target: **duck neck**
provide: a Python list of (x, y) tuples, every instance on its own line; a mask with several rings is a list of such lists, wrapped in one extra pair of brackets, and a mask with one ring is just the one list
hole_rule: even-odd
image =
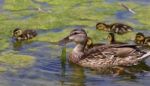
[(112, 37), (110, 41), (112, 44), (116, 42), (114, 41), (116, 41), (114, 37)]
[(78, 63), (81, 59), (84, 54), (85, 43), (84, 45), (84, 43), (82, 44), (77, 44), (73, 50), (70, 57), (69, 58), (70, 61), (74, 63)]
[(144, 39), (140, 41), (140, 44), (144, 44), (146, 40), (145, 41), (145, 36)]
[(73, 50), (73, 52), (84, 52), (85, 45), (83, 44), (77, 44)]

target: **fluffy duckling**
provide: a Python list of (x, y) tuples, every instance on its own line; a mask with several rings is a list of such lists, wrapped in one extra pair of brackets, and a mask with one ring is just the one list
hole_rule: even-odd
[(113, 33), (109, 33), (107, 39), (109, 42), (109, 44), (127, 44), (122, 42), (116, 41), (115, 36)]
[(128, 32), (133, 31), (133, 28), (127, 25), (121, 23), (117, 23), (111, 24), (109, 25), (101, 22), (96, 24), (96, 29), (105, 31), (119, 34), (123, 34)]
[(75, 42), (76, 44), (75, 48), (74, 48), (70, 54), (69, 59), (69, 61), (75, 64), (79, 65), (83, 67), (86, 67), (98, 70), (102, 72), (106, 72), (108, 70), (106, 69), (112, 68), (118, 66), (126, 66), (126, 67), (130, 66), (137, 65), (141, 62), (143, 61), (150, 56), (150, 52), (147, 52), (139, 50), (135, 45), (122, 44), (118, 44), (102, 45), (91, 48), (85, 51), (85, 49), (84, 51), (87, 41), (88, 37), (87, 34), (84, 29), (75, 29), (71, 31), (71, 32), (68, 36), (58, 42), (62, 43)]
[(137, 33), (135, 37), (135, 43), (141, 45), (146, 45), (150, 46), (150, 37), (145, 37), (143, 33)]
[(88, 37), (86, 47), (84, 47), (88, 49), (91, 48), (98, 46), (103, 45), (105, 44), (99, 43), (94, 44), (92, 38)]
[(37, 32), (35, 30), (31, 30), (27, 29), (29, 30), (24, 30), (24, 31), (18, 28), (16, 28), (13, 32), (13, 36), (17, 41), (21, 41), (31, 39), (36, 36), (37, 36)]

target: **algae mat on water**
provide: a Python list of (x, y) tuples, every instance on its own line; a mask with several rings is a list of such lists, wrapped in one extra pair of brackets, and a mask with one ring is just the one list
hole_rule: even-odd
[[(14, 28), (19, 27), (23, 29), (29, 28), (32, 29), (41, 30), (45, 30), (48, 32), (43, 34), (40, 33), (36, 40), (37, 41), (56, 41), (60, 40), (60, 38), (66, 35), (66, 32), (68, 32), (72, 29), (77, 28), (73, 26), (85, 26), (84, 29), (85, 29), (89, 32), (88, 35), (92, 37), (95, 41), (98, 41), (105, 38), (107, 34), (99, 33), (92, 29), (95, 29), (95, 24), (98, 22), (107, 22), (111, 23), (116, 22), (120, 22), (122, 20), (116, 19), (116, 13), (120, 11), (126, 11), (125, 9), (120, 6), (118, 2), (110, 3), (106, 0), (58, 0), (4, 0), (4, 2), (1, 8), (3, 10), (0, 15), (0, 43), (2, 47), (0, 49), (2, 51), (10, 47), (9, 42), (12, 35), (11, 32), (12, 32)], [(129, 20), (137, 21), (139, 23), (135, 23), (131, 21), (125, 20), (124, 19), (122, 23), (126, 23), (132, 26), (133, 28), (138, 29), (143, 29), (141, 30), (147, 29), (147, 31), (150, 27), (150, 24), (148, 19), (150, 18), (149, 11), (150, 6), (146, 5), (144, 5), (130, 1), (130, 2), (126, 1), (122, 2), (124, 3), (131, 8), (133, 8), (136, 13), (129, 17)], [(54, 29), (58, 29), (62, 30), (58, 33), (52, 32), (49, 31)], [(134, 36), (134, 34), (130, 34), (132, 35), (127, 35), (125, 41)], [(118, 39), (122, 40), (122, 36)]]
[(9, 53), (5, 54), (2, 54), (0, 57), (0, 72), (10, 71), (14, 70), (17, 71), (19, 69), (28, 67), (32, 66), (33, 63), (34, 65), (35, 59), (35, 58), (31, 56), (25, 55), (21, 55)]

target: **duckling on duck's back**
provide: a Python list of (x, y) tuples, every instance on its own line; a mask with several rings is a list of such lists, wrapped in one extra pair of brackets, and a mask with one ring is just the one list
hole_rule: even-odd
[(103, 45), (105, 44), (99, 43), (95, 43), (94, 45), (92, 38), (88, 37), (86, 47), (85, 48), (87, 49), (92, 48), (98, 46)]
[(66, 42), (64, 43), (70, 42), (72, 41), (76, 43), (76, 45), (74, 49), (73, 50), (70, 55), (69, 60), (74, 63), (84, 67), (88, 67), (93, 69), (97, 69), (101, 70), (107, 68), (111, 68), (115, 66), (130, 66), (138, 64), (141, 60), (142, 61), (149, 56), (150, 56), (150, 52), (146, 53), (147, 52), (142, 52), (138, 49), (137, 49), (135, 45), (120, 44), (102, 45), (88, 49), (85, 53), (85, 49), (84, 51), (86, 45), (87, 39), (88, 38), (86, 32), (82, 29), (76, 29), (72, 31), (71, 31), (70, 35), (69, 35), (59, 42)]
[(21, 41), (31, 39), (37, 35), (37, 32), (34, 30), (29, 30), (31, 29), (24, 30), (24, 31), (18, 28), (16, 28), (13, 32), (13, 36), (17, 41)]
[(107, 39), (109, 42), (109, 44), (127, 44), (122, 42), (116, 41), (115, 36), (115, 34), (111, 33), (110, 34), (109, 32)]
[(111, 24), (109, 25), (101, 22), (96, 24), (96, 29), (105, 31), (119, 34), (123, 34), (129, 32), (133, 30), (133, 28), (127, 25), (121, 23), (117, 23)]
[(141, 45), (146, 45), (150, 46), (150, 37), (145, 37), (143, 33), (137, 33), (135, 37), (135, 43)]

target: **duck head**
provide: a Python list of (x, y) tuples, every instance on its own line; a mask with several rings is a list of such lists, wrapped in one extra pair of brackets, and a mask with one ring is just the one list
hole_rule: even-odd
[(107, 27), (108, 25), (104, 23), (100, 22), (96, 24), (96, 29), (98, 30), (102, 30), (107, 31)]
[(20, 37), (18, 36), (22, 35), (23, 31), (21, 29), (17, 28), (15, 30), (14, 28), (13, 35), (15, 37)]
[(75, 29), (71, 31), (70, 34), (61, 40), (60, 39), (59, 44), (67, 44), (69, 42), (75, 42), (77, 44), (85, 44), (87, 42), (88, 38), (86, 33), (85, 30), (81, 29)]

